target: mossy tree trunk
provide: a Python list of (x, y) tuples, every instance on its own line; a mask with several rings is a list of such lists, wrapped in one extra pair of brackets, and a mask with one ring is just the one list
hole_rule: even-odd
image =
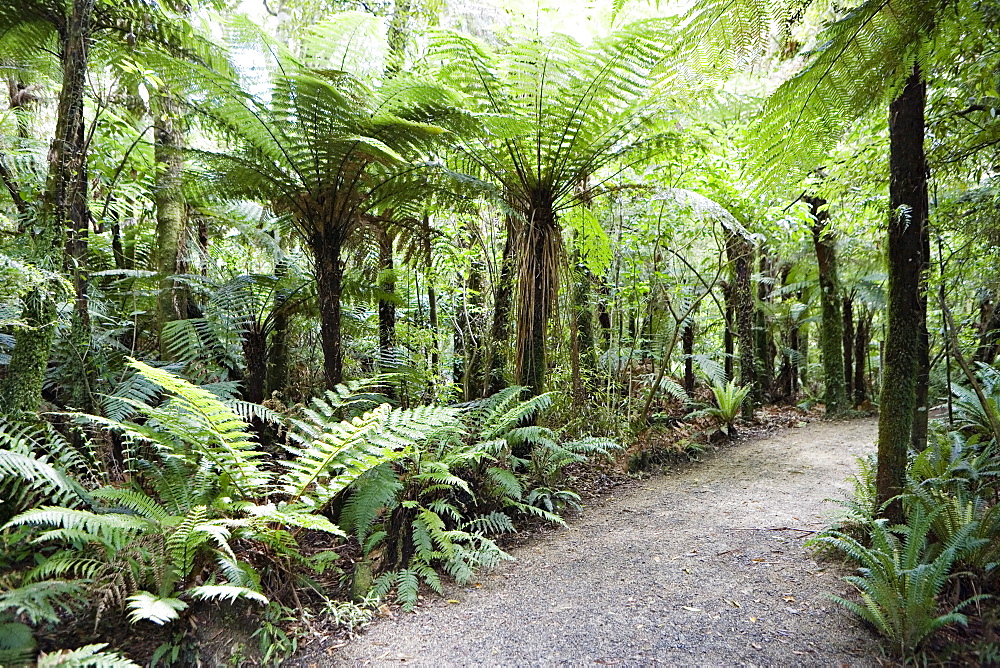
[(854, 357), (854, 380), (853, 385), (855, 406), (860, 406), (867, 401), (867, 382), (865, 374), (867, 355), (870, 339), (871, 313), (864, 313), (858, 318), (856, 327)]
[(850, 296), (843, 297), (843, 335), (842, 339), (843, 345), (845, 388), (847, 396), (850, 400), (854, 393), (854, 360), (855, 332), (853, 300)]
[[(168, 322), (188, 318), (187, 292), (174, 276), (183, 272), (183, 258), (186, 233), (186, 204), (183, 192), (182, 178), (184, 166), (182, 150), (184, 145), (184, 135), (180, 125), (182, 121), (178, 102), (166, 93), (157, 98), (153, 108), (154, 122), (154, 154), (157, 165), (156, 185), (154, 189), (154, 201), (156, 209), (156, 266), (161, 281), (158, 302), (158, 332)], [(160, 357), (169, 358), (162, 336), (160, 343)]]
[(684, 325), (682, 336), (682, 342), (684, 358), (684, 390), (689, 396), (693, 396), (695, 388), (694, 362), (693, 357), (694, 352), (695, 332), (694, 314), (693, 312)]
[[(396, 344), (396, 312), (395, 305), (390, 298), (378, 300), (379, 354), (379, 368), (382, 372), (390, 370), (394, 359), (393, 351)], [(391, 294), (395, 293), (395, 270), (392, 237), (383, 225), (377, 228), (379, 266), (378, 287), (383, 293)]]
[(728, 282), (721, 282), (725, 307), (723, 339), (724, 349), (724, 373), (727, 379), (734, 379), (734, 367), (735, 345), (734, 335), (735, 325), (735, 315), (734, 300), (732, 290), (732, 284)]
[(314, 257), (317, 285), (317, 292), (321, 329), (321, 341), (324, 357), (324, 377), (327, 387), (331, 389), (343, 381), (343, 357), (341, 323), (341, 298), (344, 268), (341, 257), (342, 249), (342, 240), (335, 234), (324, 234), (320, 229), (309, 237), (309, 245)]
[(507, 387), (505, 373), (511, 329), (511, 320), (513, 300), (515, 262), (516, 232), (513, 218), (509, 215), (505, 218), (506, 226), (506, 236), (497, 283), (494, 287), (493, 309), (489, 339), (487, 343), (487, 388), (484, 394), (491, 395)]
[(919, 295), (920, 306), (917, 345), (915, 402), (913, 422), (911, 430), (911, 447), (918, 452), (926, 448), (928, 435), (930, 368), (930, 341), (927, 326), (927, 308), (928, 304), (927, 291), (928, 274), (930, 267), (930, 242), (929, 227), (925, 220), (921, 230), (921, 252), (922, 256)]
[(824, 399), (827, 415), (835, 415), (849, 409), (845, 383), (843, 347), (843, 322), (834, 239), (829, 227), (829, 215), (826, 209), (826, 201), (817, 197), (803, 197), (811, 208), (811, 214), (814, 220), (812, 227), (814, 246), (817, 258), (822, 314), (820, 333), (820, 344), (824, 373)]
[(890, 212), (888, 228), (888, 309), (879, 418), (877, 477), (877, 504), (885, 507), (884, 515), (892, 524), (904, 521), (902, 503), (898, 496), (904, 491), (908, 451), (916, 402), (917, 369), (921, 312), (920, 301), (921, 275), (923, 266), (922, 235), (928, 212), (926, 160), (924, 150), (924, 113), (926, 89), (919, 67), (915, 65), (901, 93), (889, 106), (890, 159)]
[(975, 361), (990, 364), (995, 360), (1000, 349), (1000, 310), (991, 298), (985, 297), (980, 301), (979, 342), (974, 357)]
[(22, 317), (25, 326), (17, 330), (15, 346), (3, 381), (0, 385), (0, 414), (37, 414), (41, 400), (42, 386), (57, 323), (56, 306), (52, 296), (41, 289), (34, 289), (25, 296)]
[[(43, 233), (38, 240), (41, 254), (62, 255), (64, 268), (72, 277), (75, 295), (70, 336), (75, 357), (72, 361), (73, 390), (69, 403), (82, 410), (91, 410), (93, 406), (91, 383), (95, 371), (90, 353), (90, 336), (87, 257), (90, 216), (87, 197), (88, 186), (84, 118), (84, 94), (88, 64), (91, 23), (96, 0), (74, 0), (66, 23), (60, 26), (60, 54), (62, 69), (62, 86), (59, 97), (54, 138), (50, 150), (50, 170), (41, 214)], [(36, 288), (26, 295), (23, 317), (27, 325), (16, 332), (14, 349), (0, 393), (0, 400), (5, 410), (13, 412), (36, 412), (41, 400), (42, 384), (54, 337), (56, 317), (54, 295), (44, 288)]]

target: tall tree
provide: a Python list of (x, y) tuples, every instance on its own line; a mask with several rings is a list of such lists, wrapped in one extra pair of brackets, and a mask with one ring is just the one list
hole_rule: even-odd
[(877, 488), (879, 505), (888, 503), (886, 515), (892, 522), (901, 522), (903, 518), (902, 501), (897, 497), (904, 490), (907, 455), (911, 442), (911, 433), (917, 398), (918, 361), (921, 329), (925, 327), (925, 311), (921, 307), (921, 291), (923, 266), (923, 237), (928, 215), (927, 172), (924, 144), (926, 86), (922, 78), (919, 66), (914, 65), (901, 94), (891, 102), (889, 113), (890, 141), (890, 215), (887, 253), (889, 264), (888, 323), (883, 362), (883, 383), (880, 397)]
[(464, 145), (464, 152), (498, 186), (511, 210), (511, 235), (513, 267), (517, 280), (515, 380), (535, 393), (543, 392), (547, 373), (546, 350), (547, 329), (558, 292), (563, 249), (560, 213), (588, 198), (605, 183), (609, 175), (601, 175), (602, 168), (616, 162), (628, 162), (648, 157), (663, 145), (663, 134), (651, 139), (639, 131), (660, 110), (658, 90), (652, 87), (662, 54), (660, 46), (671, 37), (671, 22), (651, 22), (634, 25), (587, 48), (564, 36), (516, 44), (500, 54), (466, 36), (443, 35), (431, 50), (445, 80), (469, 95), (473, 110), (481, 114), (490, 129)]
[[(755, 133), (756, 145), (753, 158), (765, 183), (788, 183), (789, 174), (800, 175), (823, 160), (823, 153), (858, 120), (889, 103), (890, 167), (890, 214), (888, 228), (889, 305), (879, 423), (877, 488), (879, 504), (885, 504), (902, 490), (916, 404), (916, 384), (920, 372), (919, 334), (925, 324), (921, 306), (922, 236), (927, 214), (926, 182), (927, 168), (923, 147), (925, 90), (919, 63), (933, 62), (936, 38), (944, 34), (962, 34), (984, 8), (970, 3), (905, 0), (867, 0), (828, 25), (817, 38), (818, 47), (811, 51), (803, 69), (771, 94)], [(717, 49), (731, 65), (763, 54), (771, 30), (794, 23), (802, 14), (799, 2), (784, 2), (741, 5), (741, 11), (731, 11), (729, 4), (703, 0), (692, 9), (688, 24), (691, 50)], [(885, 515), (894, 522), (902, 519), (902, 505), (898, 499), (886, 506)]]
[(270, 202), (275, 211), (288, 213), (313, 256), (320, 316), (325, 381), (331, 387), (343, 381), (343, 346), (341, 328), (342, 291), (346, 260), (345, 247), (363, 223), (391, 224), (381, 213), (404, 211), (406, 202), (422, 201), (429, 175), (420, 159), (443, 135), (444, 129), (429, 122), (445, 115), (454, 99), (446, 90), (413, 79), (391, 80), (374, 90), (350, 74), (311, 71), (287, 59), (275, 75), (267, 104), (242, 93), (206, 112), (240, 141), (229, 153), (201, 153), (209, 168), (204, 177), (214, 183), (215, 194), (236, 197), (259, 197)]
[(841, 413), (849, 408), (845, 382), (843, 343), (843, 321), (835, 244), (826, 201), (818, 197), (806, 196), (804, 200), (809, 204), (813, 223), (811, 228), (818, 267), (822, 315), (820, 335), (820, 346), (824, 371), (824, 399), (827, 414), (832, 415)]

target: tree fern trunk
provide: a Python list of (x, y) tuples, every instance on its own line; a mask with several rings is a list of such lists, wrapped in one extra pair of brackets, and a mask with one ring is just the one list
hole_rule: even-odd
[(0, 414), (36, 414), (41, 400), (42, 385), (56, 326), (57, 316), (55, 305), (50, 296), (42, 289), (36, 289), (25, 295), (22, 315), (25, 325), (16, 332), (16, 341), (6, 373), (0, 386)]
[(693, 396), (695, 388), (695, 378), (693, 364), (693, 353), (695, 337), (695, 327), (693, 321), (694, 312), (691, 317), (685, 325), (683, 331), (682, 340), (684, 359), (684, 388), (689, 396)]
[(834, 242), (832, 234), (828, 229), (829, 216), (825, 208), (826, 201), (817, 197), (803, 197), (810, 206), (813, 219), (812, 232), (818, 267), (822, 315), (820, 339), (824, 376), (826, 414), (831, 415), (840, 413), (849, 408), (845, 385), (843, 347), (843, 320)]
[[(187, 318), (187, 294), (183, 287), (174, 277), (182, 271), (181, 267), (186, 225), (186, 207), (182, 186), (184, 163), (181, 151), (185, 138), (181, 129), (180, 108), (178, 102), (166, 93), (157, 98), (153, 106), (154, 122), (154, 153), (158, 168), (154, 190), (154, 201), (156, 208), (156, 269), (160, 276), (160, 291), (158, 301), (157, 330), (161, 331), (164, 323)], [(161, 357), (168, 359), (167, 351), (161, 339)]]
[(867, 399), (867, 382), (865, 376), (866, 361), (869, 344), (871, 315), (866, 314), (858, 319), (855, 336), (854, 363), (854, 381), (853, 385), (855, 406), (861, 406)]
[(723, 297), (725, 304), (723, 340), (724, 354), (724, 372), (727, 379), (730, 380), (734, 379), (734, 366), (735, 344), (734, 338), (735, 320), (735, 309), (733, 303), (732, 283), (724, 282), (721, 284), (723, 291)]
[[(93, 410), (92, 381), (96, 375), (90, 348), (88, 250), (90, 215), (88, 204), (87, 150), (84, 123), (84, 95), (88, 65), (91, 22), (96, 0), (74, 0), (68, 22), (61, 31), (62, 87), (60, 92), (55, 135), (50, 154), (49, 190), (46, 209), (54, 214), (54, 233), (64, 244), (64, 270), (72, 276), (75, 294), (70, 334), (72, 355), (68, 362), (71, 379), (69, 404), (85, 411)], [(42, 344), (47, 337), (33, 337), (36, 343)]]
[(1000, 342), (1000, 308), (989, 298), (984, 298), (980, 303), (979, 342), (974, 357), (975, 361), (990, 364), (996, 359)]
[(242, 334), (242, 346), (244, 353), (246, 370), (245, 383), (245, 400), (260, 404), (264, 399), (268, 365), (268, 352), (266, 342), (267, 335), (257, 327), (257, 323), (252, 322), (247, 324), (247, 328)]
[(751, 279), (753, 254), (753, 248), (747, 240), (726, 229), (726, 242), (727, 254), (733, 267), (732, 300), (736, 323), (736, 335), (739, 340), (740, 384), (751, 389), (747, 399), (743, 404), (743, 418), (752, 419), (754, 408), (761, 402), (756, 363), (754, 330), (754, 306)]
[(341, 295), (344, 268), (341, 259), (341, 242), (335, 235), (327, 235), (319, 232), (310, 237), (310, 245), (314, 255), (317, 284), (317, 292), (321, 329), (321, 340), (324, 357), (324, 378), (328, 388), (332, 389), (343, 381), (343, 358), (341, 324)]
[(922, 256), (919, 292), (919, 302), (920, 306), (917, 345), (915, 401), (913, 423), (911, 430), (911, 447), (918, 452), (927, 447), (930, 371), (930, 350), (929, 333), (927, 327), (927, 285), (930, 262), (930, 243), (929, 228), (925, 221), (921, 231), (921, 252)]
[(488, 348), (488, 360), (487, 367), (489, 384), (486, 394), (493, 394), (505, 388), (507, 383), (504, 375), (507, 357), (507, 349), (509, 344), (514, 282), (516, 242), (516, 232), (511, 216), (506, 216), (506, 237), (497, 284), (494, 291), (494, 303)]
[[(877, 488), (878, 506), (888, 502), (903, 491), (915, 403), (920, 323), (920, 291), (922, 263), (922, 231), (927, 219), (928, 205), (924, 146), (924, 111), (926, 90), (919, 68), (916, 64), (901, 94), (889, 106), (890, 157), (890, 214), (888, 228), (888, 328), (885, 344), (879, 418)], [(894, 524), (903, 521), (902, 502), (897, 499), (887, 505), (884, 515)]]
[[(378, 304), (379, 350), (379, 369), (383, 372), (390, 370), (389, 366), (393, 363), (393, 351), (396, 341), (396, 314), (395, 305), (390, 299), (379, 299)], [(394, 264), (392, 238), (384, 227), (378, 230), (379, 270), (378, 288), (383, 292), (395, 293)]]
[(288, 354), (289, 350), (288, 335), (290, 320), (288, 313), (279, 305), (276, 309), (269, 351), (266, 384), (266, 394), (269, 398), (274, 392), (283, 393), (288, 375)]
[(546, 332), (557, 287), (559, 232), (555, 219), (551, 201), (544, 195), (538, 195), (538, 200), (533, 208), (527, 215), (519, 236), (519, 260), (521, 264), (519, 273), (515, 378), (518, 384), (527, 387), (532, 394), (541, 394), (544, 390), (546, 375)]

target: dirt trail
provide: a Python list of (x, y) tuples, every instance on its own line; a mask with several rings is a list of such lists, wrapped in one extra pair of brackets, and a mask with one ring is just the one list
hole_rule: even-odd
[(807, 532), (823, 526), (834, 506), (823, 499), (847, 496), (855, 456), (873, 449), (877, 423), (871, 419), (848, 422), (816, 422), (763, 439), (726, 447), (683, 472), (645, 480), (587, 510), (564, 529), (513, 551), (517, 560), (477, 579), (479, 586), (453, 587), (445, 599), (428, 598), (416, 613), (380, 621), (346, 647), (326, 650), (313, 644), (299, 659), (299, 665), (400, 665), (437, 666), (498, 665), (675, 665), (812, 666), (873, 665), (881, 654), (871, 634), (822, 596), (822, 592), (845, 592), (849, 587), (838, 580), (843, 570), (828, 562), (818, 563), (803, 546)]

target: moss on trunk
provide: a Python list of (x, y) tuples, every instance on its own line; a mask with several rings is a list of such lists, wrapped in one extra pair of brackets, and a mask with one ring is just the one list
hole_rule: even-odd
[(826, 207), (826, 201), (817, 197), (803, 197), (809, 203), (814, 221), (812, 228), (814, 244), (818, 264), (822, 317), (820, 332), (820, 346), (824, 372), (824, 401), (828, 416), (841, 413), (849, 408), (845, 382), (843, 347), (843, 320), (834, 239), (829, 229), (829, 217)]
[(921, 313), (920, 300), (922, 257), (922, 230), (927, 221), (928, 205), (924, 146), (924, 112), (926, 89), (919, 68), (916, 64), (901, 94), (890, 104), (889, 119), (890, 143), (890, 215), (888, 229), (888, 320), (883, 359), (883, 375), (880, 402), (877, 475), (877, 505), (887, 504), (883, 515), (895, 524), (903, 520), (902, 502), (896, 497), (904, 490), (908, 450), (916, 401), (917, 365)]

